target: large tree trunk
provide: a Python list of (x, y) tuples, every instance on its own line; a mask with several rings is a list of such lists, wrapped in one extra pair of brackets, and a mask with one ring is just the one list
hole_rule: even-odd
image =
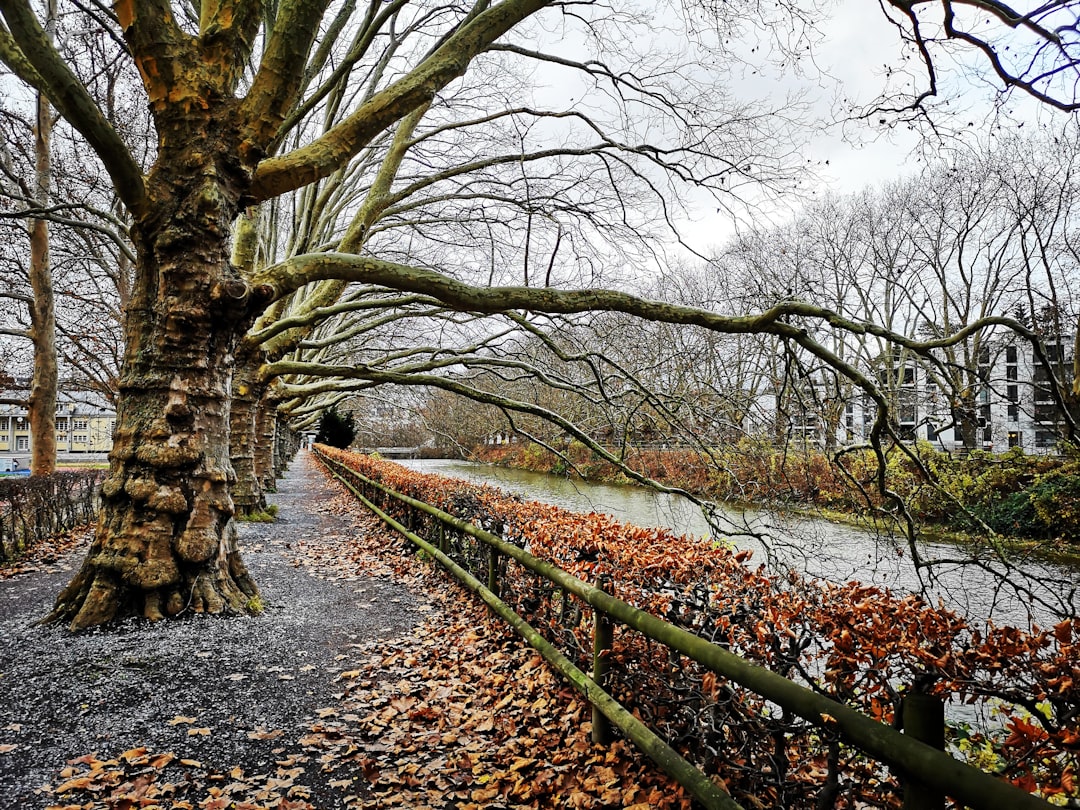
[(274, 418), (274, 445), (273, 468), (275, 478), (284, 474), (290, 462), (298, 451), (300, 443), (300, 436), (290, 428), (282, 417), (275, 413)]
[(256, 434), (254, 466), (256, 475), (264, 492), (275, 492), (278, 475), (275, 463), (275, 456), (277, 448), (278, 402), (268, 390), (265, 390), (256, 410)]
[(247, 286), (228, 264), (230, 227), (248, 179), (246, 171), (219, 156), (236, 154), (236, 135), (221, 131), (230, 119), (228, 112), (211, 108), (178, 123), (162, 140), (162, 154), (148, 182), (152, 213), (142, 218), (132, 233), (138, 256), (136, 280), (125, 323), (126, 343), (110, 472), (102, 487), (102, 507), (95, 539), (80, 572), (60, 595), (48, 620), (68, 621), (73, 629), (102, 624), (126, 614), (140, 614), (153, 620), (185, 612), (250, 611), (257, 607), (257, 589), (239, 557), (229, 486), (233, 478), (229, 452), (230, 392), (235, 344), (251, 321)]
[(236, 479), (231, 491), (237, 514), (247, 515), (265, 510), (266, 504), (262, 481), (258, 473), (256, 459), (259, 440), (258, 429), (258, 414), (266, 386), (257, 380), (262, 357), (258, 350), (251, 351), (244, 348), (238, 354), (232, 392), (230, 443), (230, 456)]

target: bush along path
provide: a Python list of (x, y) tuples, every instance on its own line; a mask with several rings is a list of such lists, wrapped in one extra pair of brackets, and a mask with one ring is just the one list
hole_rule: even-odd
[(312, 808), (689, 807), (688, 799), (646, 760), (622, 743), (603, 749), (589, 742), (588, 707), (550, 673), (534, 653), (487, 616), (486, 611), (329, 483), (307, 454), (299, 456), (273, 500), (280, 509), (277, 523), (243, 525), (241, 536), (246, 560), (262, 590), (266, 610), (257, 618), (196, 617), (150, 625), (138, 621), (78, 635), (30, 624), (45, 613), (86, 544), (65, 555), (61, 545), (0, 581), (0, 810), (8, 808), (281, 808)]

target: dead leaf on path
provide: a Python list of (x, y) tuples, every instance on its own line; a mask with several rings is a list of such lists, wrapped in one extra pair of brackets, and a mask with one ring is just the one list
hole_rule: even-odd
[(283, 735), (284, 732), (280, 729), (270, 731), (260, 726), (255, 730), (248, 733), (248, 738), (254, 740), (270, 740), (275, 739)]
[(148, 749), (144, 747), (136, 747), (123, 752), (119, 757), (129, 763), (136, 764), (143, 764), (147, 758)]
[(178, 715), (167, 721), (168, 725), (174, 726), (182, 724), (193, 724), (198, 718)]
[(58, 795), (75, 790), (86, 790), (94, 785), (94, 780), (86, 775), (78, 778), (71, 779), (58, 786), (55, 791)]
[(193, 728), (188, 730), (188, 736), (209, 736), (211, 731), (209, 727), (201, 727), (199, 728)]
[(248, 677), (241, 673), (233, 673), (224, 677), (226, 680), (235, 681), (239, 681), (244, 680)]
[(0, 746), (0, 754), (9, 753), (17, 749), (18, 746), (13, 744), (4, 744)]

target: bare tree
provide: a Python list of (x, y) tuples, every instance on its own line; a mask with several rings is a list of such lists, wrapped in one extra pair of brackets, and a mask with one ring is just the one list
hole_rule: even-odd
[[(606, 96), (603, 132), (618, 132), (649, 167), (636, 170), (657, 188), (684, 183), (717, 189), (756, 177), (757, 163), (743, 160), (746, 145), (758, 146), (764, 166), (777, 157), (768, 134), (784, 117), (743, 112), (716, 125), (728, 107), (715, 94), (715, 78), (668, 70), (673, 54), (650, 53), (637, 65), (620, 64), (619, 33), (635, 21), (626, 13), (589, 5), (573, 9), (534, 0), (511, 0), (469, 7), (371, 3), (355, 10), (302, 0), (268, 6), (246, 2), (167, 6), (121, 2), (112, 16), (95, 7), (78, 13), (118, 44), (117, 59), (137, 68), (156, 134), (154, 151), (137, 148), (107, 118), (89, 86), (73, 73), (71, 54), (51, 45), (27, 0), (3, 0), (0, 58), (21, 80), (45, 93), (103, 163), (132, 223), (130, 230), (136, 261), (125, 321), (117, 429), (98, 531), (83, 568), (60, 596), (51, 617), (78, 628), (105, 623), (128, 609), (154, 619), (188, 610), (250, 610), (258, 590), (242, 563), (232, 530), (228, 421), (235, 350), (242, 336), (268, 306), (312, 283), (334, 279), (430, 297), (449, 309), (488, 313), (524, 310), (569, 314), (599, 309), (735, 334), (763, 332), (799, 346), (876, 396), (872, 382), (789, 320), (815, 319), (835, 329), (881, 330), (796, 301), (740, 317), (656, 302), (614, 291), (537, 288), (531, 260), (529, 285), (495, 286), (501, 279), (477, 279), (454, 250), (440, 257), (439, 271), (369, 255), (321, 250), (305, 244), (290, 257), (258, 267), (247, 277), (231, 264), (233, 224), (244, 210), (349, 171), (368, 146), (425, 106), (440, 109), (444, 91), (473, 71), (504, 58), (536, 65), (562, 65), (566, 55), (537, 51), (527, 33), (533, 19), (578, 28), (592, 48), (619, 67), (589, 57), (574, 68)], [(749, 30), (758, 18), (774, 24), (776, 12), (802, 30), (813, 14), (795, 6), (747, 4), (703, 5), (716, 31)], [(1076, 73), (1071, 44), (1040, 23), (1021, 26), (1036, 37), (1035, 54), (1055, 57), (1056, 76)], [(992, 39), (968, 37), (966, 45), (982, 49), (1002, 78), (1043, 99), (1050, 95), (1038, 81), (1001, 70)], [(308, 139), (304, 122), (322, 119), (331, 107), (347, 110), (337, 125)], [(911, 15), (905, 30), (928, 55), (937, 47)], [(922, 353), (940, 345), (888, 333), (888, 338)], [(555, 115), (596, 122), (579, 107), (565, 104)], [(710, 55), (721, 68), (737, 57), (720, 44)], [(663, 127), (643, 114), (660, 110), (670, 123)], [(1016, 27), (1011, 15), (996, 16), (1007, 33)], [(880, 425), (870, 440), (878, 450), (886, 427)], [(390, 372), (372, 381), (399, 382)]]

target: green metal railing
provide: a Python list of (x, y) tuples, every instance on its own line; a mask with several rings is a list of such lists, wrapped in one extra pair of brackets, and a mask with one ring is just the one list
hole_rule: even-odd
[[(838, 733), (845, 742), (898, 772), (904, 779), (904, 810), (926, 810), (943, 807), (946, 794), (976, 810), (1046, 810), (1050, 803), (950, 756), (939, 748), (901, 732), (858, 711), (744, 659), (719, 646), (610, 595), (604, 583), (589, 584), (492, 533), (419, 500), (397, 492), (315, 451), (319, 459), (368, 509), (442, 565), (530, 643), (546, 660), (581, 692), (594, 708), (594, 741), (605, 742), (610, 738), (610, 722), (708, 809), (735, 810), (741, 806), (607, 693), (604, 686), (611, 640), (611, 620), (631, 628), (681, 654), (827, 732)], [(594, 609), (593, 677), (588, 676), (498, 597), (500, 556), (508, 557), (565, 592), (573, 594)], [(448, 556), (448, 534), (468, 535), (487, 547), (484, 582)], [(408, 507), (408, 526), (395, 519), (373, 501), (378, 495)], [(422, 521), (431, 525), (434, 543), (413, 531)], [(930, 743), (940, 736), (940, 724), (926, 735)]]

